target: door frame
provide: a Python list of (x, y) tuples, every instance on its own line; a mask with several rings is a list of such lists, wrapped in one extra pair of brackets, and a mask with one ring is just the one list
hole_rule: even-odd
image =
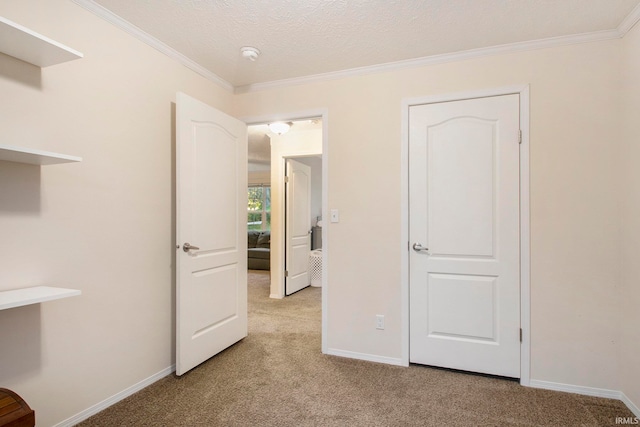
[[(322, 209), (322, 218), (329, 218), (328, 200), (329, 178), (329, 159), (328, 126), (329, 116), (327, 108), (316, 109), (284, 113), (276, 113), (258, 116), (239, 117), (249, 126), (264, 124), (276, 121), (291, 121), (321, 118), (322, 122)], [(325, 225), (322, 229), (322, 242), (323, 246), (322, 255), (321, 313), (321, 350), (325, 355), (328, 350), (327, 338), (328, 328), (328, 279), (329, 265), (328, 254), (329, 250), (328, 227), (328, 221), (325, 220)], [(270, 298), (284, 298), (284, 268), (274, 269), (274, 252), (270, 255), (272, 260), (271, 281), (277, 284), (276, 288), (278, 292), (274, 293), (273, 284)], [(282, 236), (281, 254), (277, 259), (281, 260), (284, 266), (284, 236)], [(302, 157), (310, 155), (314, 155), (318, 153), (299, 153), (290, 155), (286, 157)]]
[(402, 353), (401, 359), (404, 366), (409, 366), (409, 331), (410, 325), (409, 296), (409, 113), (410, 107), (423, 104), (445, 102), (514, 94), (520, 95), (520, 126), (522, 133), (522, 139), (520, 147), (520, 322), (522, 330), (522, 337), (520, 357), (520, 385), (530, 386), (530, 218), (529, 136), (530, 129), (529, 84), (525, 85), (511, 86), (480, 90), (402, 99), (401, 182), (401, 238), (400, 243), (401, 265), (401, 310), (403, 314), (401, 327), (402, 333), (401, 339)]

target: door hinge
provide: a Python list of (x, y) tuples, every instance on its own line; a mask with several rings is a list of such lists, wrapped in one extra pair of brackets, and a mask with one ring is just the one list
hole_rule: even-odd
[(518, 141), (520, 145), (522, 142), (522, 130), (519, 130), (518, 133)]
[(289, 273), (286, 269), (284, 273), (285, 277), (288, 277), (289, 275)]
[(523, 339), (523, 332), (521, 327), (519, 331), (519, 337), (521, 343)]
[(284, 181), (286, 183), (290, 182), (289, 181), (289, 177), (285, 176)]

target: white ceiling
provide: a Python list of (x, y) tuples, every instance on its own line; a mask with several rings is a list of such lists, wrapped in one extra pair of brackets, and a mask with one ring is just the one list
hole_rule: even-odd
[[(237, 88), (254, 84), (328, 73), (503, 45), (590, 33), (615, 33), (622, 26), (638, 20), (640, 0), (268, 0), (73, 0), (88, 8), (98, 5), (137, 27)], [(255, 63), (241, 57), (240, 48), (247, 45), (257, 47), (262, 53)]]

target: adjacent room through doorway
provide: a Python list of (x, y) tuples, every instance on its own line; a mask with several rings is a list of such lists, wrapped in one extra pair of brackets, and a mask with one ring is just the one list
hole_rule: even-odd
[(247, 215), (248, 241), (248, 270), (269, 271), (270, 289), (269, 297), (279, 299), (310, 286), (322, 286), (322, 201), (323, 193), (322, 118), (307, 119), (257, 124), (248, 126), (248, 211)]

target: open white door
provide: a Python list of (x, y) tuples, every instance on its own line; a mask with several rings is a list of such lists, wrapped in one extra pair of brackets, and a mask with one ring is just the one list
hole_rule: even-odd
[(246, 223), (247, 189), (247, 129), (244, 123), (182, 93), (178, 93), (176, 99), (176, 176), (177, 248), (176, 351), (176, 374), (181, 375), (214, 355), (247, 336), (247, 238)]
[(413, 247), (410, 251), (410, 362), (518, 378), (520, 374), (520, 307), (519, 186), (519, 94), (508, 95), (412, 106), (410, 110), (409, 162), (410, 238)]
[(310, 285), (309, 270), (310, 237), (311, 229), (310, 209), (311, 197), (311, 167), (288, 158), (286, 168), (285, 200), (286, 208), (286, 218), (285, 279), (285, 295), (290, 295)]

